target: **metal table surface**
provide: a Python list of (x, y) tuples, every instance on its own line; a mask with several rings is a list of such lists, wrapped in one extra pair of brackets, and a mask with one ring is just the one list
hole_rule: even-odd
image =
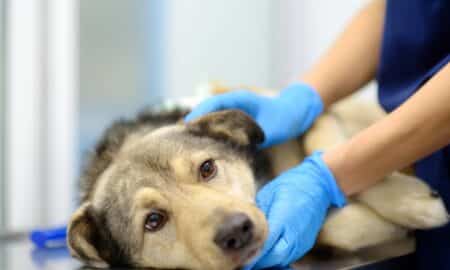
[[(349, 254), (334, 255), (328, 258), (317, 258), (309, 256), (294, 264), (291, 269), (296, 270), (313, 270), (346, 269), (371, 270), (409, 269), (411, 261), (408, 254), (412, 253), (414, 249), (414, 242), (411, 238), (400, 241), (359, 251), (355, 253)], [(69, 269), (88, 269), (70, 256), (66, 248), (50, 249), (38, 249), (33, 247), (31, 243), (27, 238), (26, 234), (20, 233), (15, 234), (6, 234), (0, 235), (0, 270), (16, 270), (21, 269), (34, 270), (45, 270), (56, 269), (60, 270)]]

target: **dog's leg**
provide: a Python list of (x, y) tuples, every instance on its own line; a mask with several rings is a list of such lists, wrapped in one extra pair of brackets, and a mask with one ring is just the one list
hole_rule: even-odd
[(411, 229), (427, 229), (442, 226), (448, 222), (448, 214), (442, 201), (438, 194), (430, 189), (428, 185), (416, 177), (406, 175), (401, 173), (395, 172), (385, 178), (385, 179), (369, 189), (357, 195), (356, 199), (361, 202), (366, 204), (380, 215), (395, 223)]
[(318, 238), (318, 245), (322, 245), (329, 246), (348, 251), (354, 251), (359, 249), (376, 245), (388, 242), (402, 238), (406, 236), (407, 231), (400, 226), (394, 224), (384, 219), (366, 206), (357, 202), (351, 202), (344, 208), (332, 210), (328, 216)]

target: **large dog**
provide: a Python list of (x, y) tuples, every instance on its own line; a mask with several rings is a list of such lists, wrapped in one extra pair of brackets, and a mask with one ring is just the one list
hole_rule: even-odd
[[(73, 256), (94, 267), (116, 266), (121, 265), (162, 269), (193, 269), (230, 270), (238, 268), (253, 258), (261, 248), (268, 233), (265, 217), (253, 203), (258, 185), (296, 164), (313, 151), (329, 149), (382, 116), (381, 110), (374, 105), (346, 100), (335, 106), (321, 117), (302, 139), (291, 141), (263, 152), (256, 152), (256, 145), (264, 141), (264, 134), (258, 125), (245, 113), (235, 110), (229, 110), (212, 113), (188, 123), (181, 121), (184, 111), (172, 110), (168, 112), (144, 112), (134, 119), (118, 121), (107, 130), (92, 154), (81, 180), (82, 186), (81, 207), (73, 214), (68, 231), (68, 245)], [(397, 171), (367, 191), (353, 197), (345, 208), (331, 211), (318, 239), (318, 244), (351, 251), (404, 237), (409, 229), (436, 227), (447, 223), (448, 215), (440, 197), (420, 180)]]

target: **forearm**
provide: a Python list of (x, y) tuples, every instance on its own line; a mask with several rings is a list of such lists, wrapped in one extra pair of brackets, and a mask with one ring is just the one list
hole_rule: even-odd
[(365, 189), (378, 181), (391, 172), (408, 166), (419, 159), (449, 144), (450, 136), (450, 64), (448, 64), (431, 79), (407, 101), (385, 118), (359, 133), (347, 142), (325, 153), (324, 160), (329, 166), (343, 191), (348, 195), (354, 194)]
[(385, 0), (373, 0), (356, 15), (344, 31), (330, 48), (308, 72), (302, 76), (301, 80), (309, 84), (318, 91), (326, 106), (354, 92), (374, 78), (378, 64), (380, 51), (385, 9)]

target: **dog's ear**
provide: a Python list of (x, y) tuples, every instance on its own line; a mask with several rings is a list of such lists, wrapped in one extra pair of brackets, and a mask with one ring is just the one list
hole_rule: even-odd
[(73, 214), (68, 226), (67, 239), (68, 248), (72, 256), (79, 259), (88, 265), (97, 268), (106, 268), (109, 266), (107, 262), (100, 257), (98, 248), (99, 232), (93, 217), (89, 210), (90, 206), (90, 203), (86, 202)]
[(187, 124), (188, 131), (199, 136), (207, 136), (216, 139), (231, 142), (240, 146), (256, 146), (264, 141), (264, 133), (257, 123), (248, 115), (242, 111), (238, 110), (222, 110), (224, 111), (213, 112), (192, 121)]

